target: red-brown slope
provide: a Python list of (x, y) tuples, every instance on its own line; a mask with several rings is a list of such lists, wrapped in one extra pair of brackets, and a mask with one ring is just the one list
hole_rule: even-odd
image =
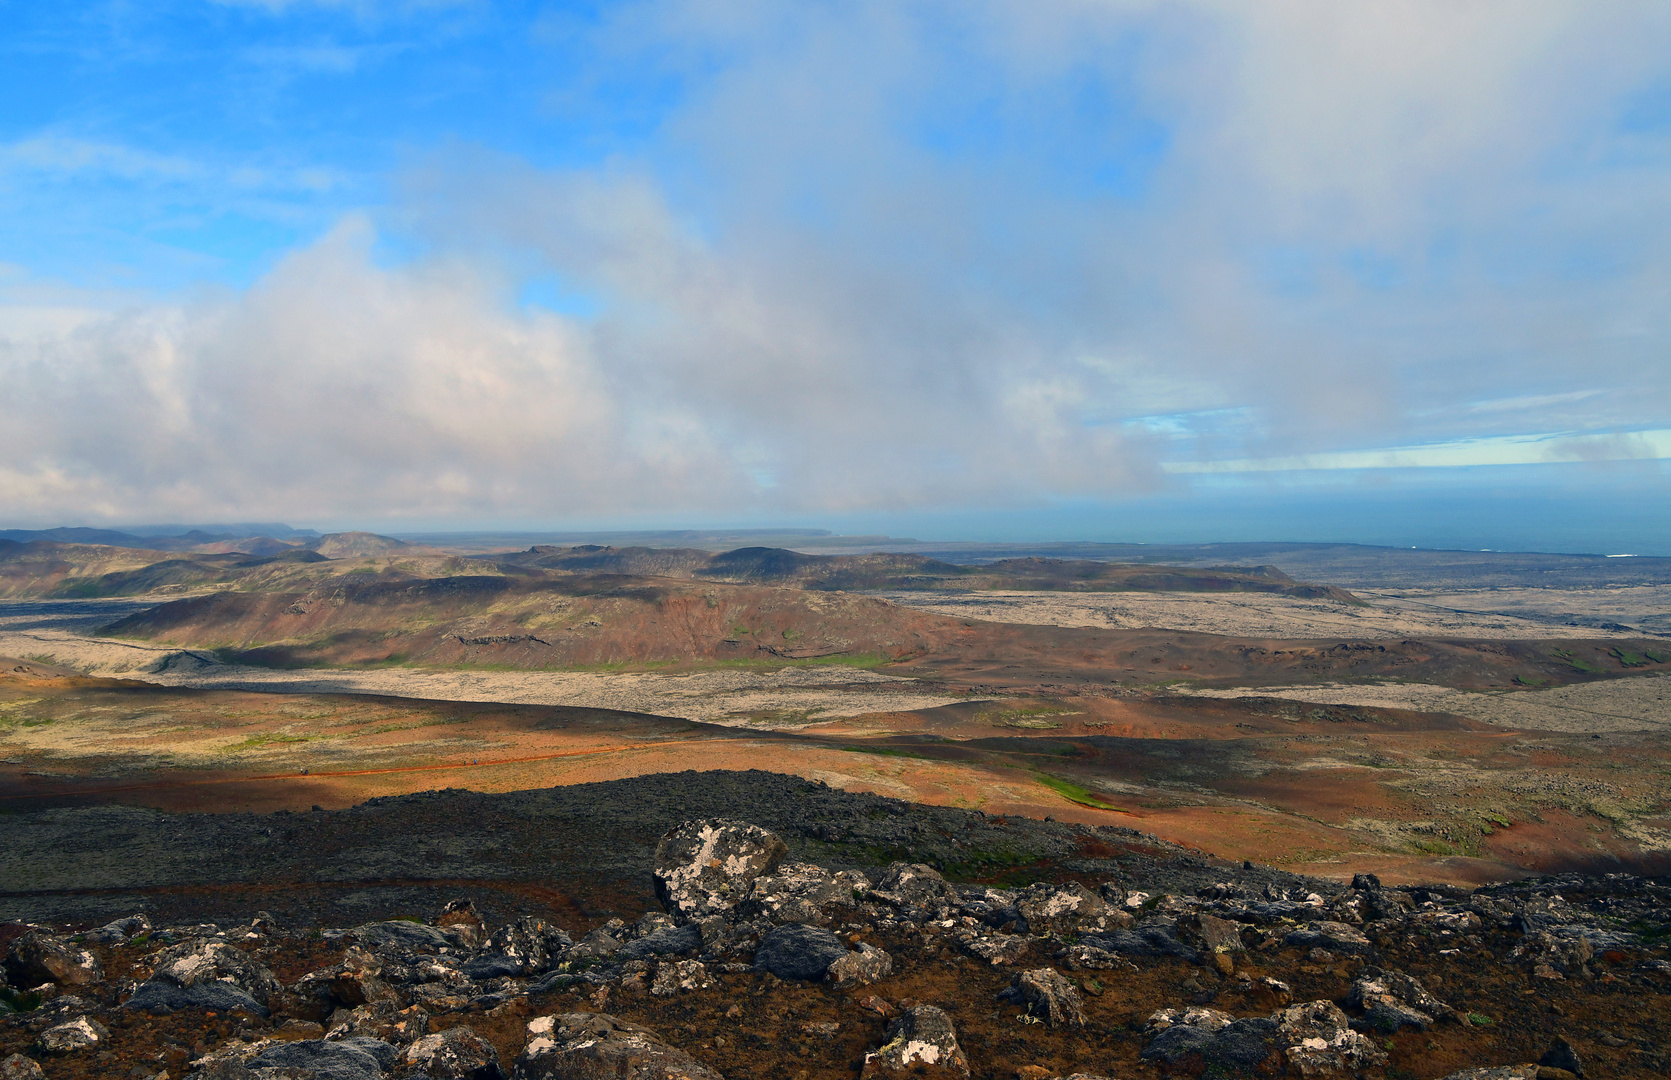
[(112, 625), (111, 633), (180, 645), (232, 650), (248, 661), (284, 665), (408, 662), (436, 665), (487, 665), (527, 669), (615, 664), (697, 664), (744, 659), (853, 657), (965, 687), (1025, 688), (1189, 681), (1217, 685), (1262, 685), (1389, 677), (1469, 688), (1545, 685), (1671, 668), (1671, 655), (1652, 642), (1403, 640), (1394, 642), (1258, 640), (1162, 630), (1107, 630), (972, 622), (931, 614), (852, 594), (661, 578), (579, 574), (538, 580), (477, 576), (355, 584), (341, 577), (304, 592), (224, 593), (168, 603)]

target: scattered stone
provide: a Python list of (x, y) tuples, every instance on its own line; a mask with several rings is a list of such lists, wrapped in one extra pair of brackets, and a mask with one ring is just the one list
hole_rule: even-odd
[(615, 955), (616, 959), (622, 961), (638, 960), (661, 956), (673, 956), (700, 951), (703, 946), (702, 928), (694, 923), (681, 926), (665, 926), (620, 946)]
[(45, 1074), (40, 1065), (32, 1059), (20, 1054), (13, 1054), (0, 1061), (0, 1080), (45, 1080)]
[(1556, 1036), (1550, 1047), (1539, 1060), (1538, 1064), (1543, 1067), (1563, 1070), (1581, 1078), (1585, 1071), (1583, 1062), (1576, 1050), (1564, 1037)]
[(1054, 958), (1068, 971), (1089, 970), (1115, 970), (1136, 971), (1137, 967), (1111, 951), (1088, 945), (1071, 945), (1058, 952)]
[(1098, 895), (1076, 881), (1061, 885), (1035, 884), (1020, 892), (1016, 900), (1016, 908), (1027, 924), (1028, 932), (1035, 935), (1065, 936), (1078, 933), (1100, 933), (1130, 927), (1134, 921), (1130, 913), (1112, 908)]
[(98, 959), (90, 952), (78, 948), (42, 930), (30, 929), (12, 941), (1, 964), (10, 980), (17, 986), (34, 986), (48, 981), (67, 986), (83, 986), (103, 981), (103, 971)]
[(1241, 937), (1241, 924), (1205, 913), (1195, 913), (1181, 918), (1177, 924), (1179, 938), (1209, 953), (1220, 954), (1243, 951), (1245, 947)]
[[(245, 1061), (244, 1065), (259, 1078), (266, 1079), (259, 1070), (276, 1070), (266, 1075), (312, 1077), (318, 1080), (383, 1080), (386, 1071), (395, 1066), (399, 1055), (395, 1047), (370, 1038), (352, 1038), (338, 1041), (315, 1040), (281, 1043), (265, 1047)], [(296, 1070), (287, 1073), (278, 1070)]]
[(871, 889), (871, 881), (858, 871), (833, 872), (814, 864), (789, 863), (781, 865), (775, 872), (755, 880), (749, 895), (737, 908), (738, 915), (745, 919), (764, 918), (775, 924), (792, 923), (827, 925), (831, 920), (830, 910), (837, 908), (854, 906), (863, 894)]
[(1320, 1000), (1291, 1006), (1272, 1017), (1278, 1024), (1278, 1034), (1288, 1065), (1306, 1077), (1356, 1071), (1385, 1063), (1385, 1056), (1368, 1037), (1351, 1029), (1348, 1018), (1332, 1001)]
[(706, 967), (700, 960), (663, 961), (657, 966), (654, 978), (650, 986), (650, 993), (655, 996), (670, 996), (677, 993), (695, 991), (707, 988), (713, 984)]
[(1178, 938), (1170, 921), (1158, 920), (1153, 922), (1141, 924), (1130, 930), (1116, 930), (1104, 935), (1083, 937), (1081, 943), (1114, 953), (1130, 956), (1175, 957), (1195, 962), (1201, 958), (1198, 950)]
[(1208, 1071), (1254, 1073), (1280, 1073), (1283, 1059), (1278, 1044), (1277, 1022), (1269, 1018), (1236, 1019), (1217, 1010), (1199, 1008), (1184, 1011), (1162, 1010), (1150, 1017), (1148, 1028), (1155, 1033), (1139, 1057), (1144, 1061), (1159, 1061), (1170, 1066), (1198, 1054)]
[(1283, 941), (1287, 945), (1307, 949), (1322, 949), (1334, 952), (1361, 954), (1371, 951), (1371, 943), (1365, 935), (1345, 923), (1329, 921), (1321, 921), (1297, 929), (1287, 934)]
[(826, 969), (825, 979), (838, 987), (845, 987), (871, 984), (892, 975), (894, 967), (892, 957), (885, 951), (865, 943), (859, 943), (854, 951), (848, 952), (831, 962)]
[[(400, 1009), (397, 1003), (384, 1001), (372, 1004), (362, 1005), (350, 1010), (340, 1010), (331, 1017), (330, 1029), (326, 1037), (335, 1040), (357, 1037), (377, 1039), (399, 1047), (407, 1046), (428, 1033), (430, 1016), (424, 1009), (416, 1005)], [(299, 1021), (288, 1021), (285, 1026), (306, 1023)], [(307, 1027), (318, 1028), (315, 1023)]]
[(832, 932), (818, 927), (792, 924), (775, 928), (762, 939), (755, 952), (754, 970), (768, 972), (782, 979), (822, 979), (833, 962), (848, 955), (848, 949)]
[(1031, 940), (1023, 935), (1013, 935), (1000, 933), (984, 934), (967, 932), (953, 936), (962, 949), (972, 955), (989, 962), (992, 966), (1013, 965), (1021, 962), (1031, 949)]
[(609, 1078), (613, 1080), (723, 1080), (719, 1075), (665, 1042), (653, 1031), (603, 1013), (570, 1013), (538, 1017), (527, 1023), (525, 1048), (516, 1060), (511, 1071), (512, 1080), (574, 1080), (578, 1078)]
[(1457, 1019), (1456, 1011), (1435, 997), (1415, 979), (1401, 972), (1380, 972), (1371, 976), (1367, 971), (1365, 976), (1355, 981), (1348, 997), (1349, 1004), (1364, 1010), (1366, 1015), (1351, 1024), (1356, 1029), (1390, 1033), (1407, 1026), (1423, 1031), (1440, 1019)]
[(499, 1064), (497, 1052), (493, 1045), (468, 1027), (458, 1026), (439, 1033), (427, 1035), (413, 1042), (402, 1056), (404, 1064), (436, 1080), (503, 1080), (504, 1074)]
[[(515, 965), (516, 970), (502, 974), (536, 975), (547, 971), (574, 943), (567, 933), (539, 917), (523, 917), (498, 929), (487, 938), (485, 949), (488, 954), (498, 956)], [(471, 978), (483, 978), (471, 972)]]
[(137, 914), (110, 922), (83, 935), (83, 941), (87, 943), (109, 945), (121, 944), (143, 933), (147, 933), (153, 929), (153, 925), (148, 917), (143, 914)]
[(1042, 968), (1017, 973), (1013, 979), (1012, 986), (1031, 1013), (1044, 1019), (1053, 1027), (1072, 1026), (1083, 1027), (1086, 1022), (1078, 990), (1067, 978), (1052, 968)]
[(878, 1077), (968, 1077), (970, 1073), (968, 1061), (957, 1041), (955, 1029), (946, 1013), (934, 1006), (918, 1005), (906, 1011), (889, 1025), (886, 1035), (888, 1041), (865, 1056), (861, 1076), (862, 1080)]
[(470, 899), (457, 899), (447, 903), (434, 921), (435, 926), (467, 948), (474, 949), (482, 945), (487, 935), (485, 926)]
[(1536, 1080), (1538, 1067), (1535, 1063), (1509, 1066), (1475, 1068), (1454, 1072), (1446, 1076), (1442, 1080)]
[(959, 901), (958, 892), (935, 870), (927, 865), (896, 862), (888, 867), (877, 886), (868, 893), (868, 898), (882, 901), (905, 910), (918, 918), (944, 918)]
[(108, 1028), (89, 1017), (83, 1016), (45, 1029), (38, 1037), (38, 1045), (43, 1053), (64, 1054), (83, 1051), (107, 1044), (110, 1037)]
[(349, 937), (375, 951), (393, 950), (406, 950), (418, 952), (435, 952), (442, 948), (451, 948), (458, 944), (457, 937), (448, 935), (440, 929), (404, 920), (390, 920), (358, 926), (349, 932)]
[(782, 840), (767, 830), (744, 822), (718, 818), (688, 822), (666, 834), (658, 843), (653, 860), (655, 888), (659, 899), (677, 922), (683, 923), (728, 911), (750, 895), (755, 880), (774, 871), (788, 852)]

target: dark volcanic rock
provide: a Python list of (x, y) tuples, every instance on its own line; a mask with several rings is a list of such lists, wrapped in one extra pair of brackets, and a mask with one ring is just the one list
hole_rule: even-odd
[(754, 959), (754, 970), (768, 972), (780, 978), (814, 980), (823, 978), (832, 963), (848, 955), (849, 950), (832, 932), (818, 927), (790, 924), (773, 929), (761, 940)]
[(863, 1080), (890, 1077), (967, 1077), (970, 1073), (968, 1060), (960, 1046), (950, 1017), (938, 1007), (919, 1005), (906, 1011), (888, 1026), (886, 1043), (866, 1055), (861, 1073)]
[(654, 858), (654, 877), (658, 896), (677, 921), (685, 922), (730, 910), (749, 895), (756, 879), (773, 871), (787, 854), (787, 848), (778, 836), (754, 824), (718, 818), (684, 823), (663, 837), (656, 847)]
[(538, 1017), (528, 1023), (526, 1046), (511, 1070), (512, 1080), (723, 1080), (720, 1076), (666, 1043), (652, 1030), (600, 1013), (569, 1013)]
[(349, 1038), (338, 1041), (308, 1040), (282, 1044), (266, 1049), (244, 1063), (248, 1069), (294, 1069), (297, 1075), (315, 1080), (382, 1080), (387, 1070), (395, 1065), (398, 1059), (398, 1050), (389, 1044), (369, 1038)]
[(76, 986), (93, 984), (104, 979), (101, 965), (92, 953), (78, 948), (42, 930), (31, 929), (12, 941), (5, 955), (3, 966), (10, 980), (19, 986), (31, 986), (46, 982)]
[(503, 1080), (504, 1074), (499, 1064), (497, 1052), (492, 1045), (467, 1026), (458, 1026), (437, 1034), (424, 1036), (410, 1045), (402, 1056), (404, 1065), (435, 1080)]

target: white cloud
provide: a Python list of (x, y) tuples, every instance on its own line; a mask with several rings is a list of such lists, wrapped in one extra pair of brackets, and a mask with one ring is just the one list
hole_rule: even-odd
[[(1643, 149), (1658, 136), (1617, 130), (1623, 101), (1667, 76), (1671, 11), (1660, 4), (1385, 2), (870, 2), (789, 5), (688, 0), (616, 7), (590, 44), (600, 66), (678, 82), (687, 92), (640, 154), (579, 171), (541, 171), (506, 155), (451, 146), (415, 175), (385, 220), (432, 255), (396, 269), (377, 266), (362, 224), (294, 254), (248, 294), (37, 324), (0, 342), (0, 367), (18, 392), (0, 401), (0, 503), (71, 516), (85, 502), (130, 517), (386, 515), (551, 517), (641, 509), (727, 511), (985, 505), (1148, 490), (1172, 474), (1654, 457), (1671, 409), (1671, 369), (1656, 350), (1671, 336), (1671, 161)], [(12, 145), (13, 162), (162, 176), (172, 164), (66, 141)], [(508, 297), (530, 263), (596, 302), (595, 319), (513, 312)], [(1094, 175), (1107, 162), (1137, 171), (1127, 189)], [(1164, 149), (1136, 150), (1132, 133), (1154, 129)]]

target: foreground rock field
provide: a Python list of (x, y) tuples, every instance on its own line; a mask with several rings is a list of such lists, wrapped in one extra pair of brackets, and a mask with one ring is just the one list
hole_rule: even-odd
[[(1661, 1075), (1671, 1064), (1671, 882), (1622, 874), (1554, 877), (1478, 889), (1391, 889), (1365, 874), (1345, 886), (1201, 857), (1125, 829), (1017, 822), (1022, 839), (1063, 850), (1035, 883), (948, 880), (926, 862), (856, 863), (839, 841), (853, 822), (785, 811), (786, 835), (734, 818), (687, 819), (650, 843), (621, 836), (649, 904), (614, 916), (550, 893), (529, 912), (485, 913), (465, 897), (421, 911), (393, 908), (355, 926), (317, 925), (260, 911), (232, 915), (229, 894), (209, 902), (228, 912), (213, 923), (163, 925), (183, 904), (138, 891), (124, 898), (153, 910), (94, 926), (6, 923), (0, 1077), (264, 1080), (411, 1078), (709, 1078), (1207, 1076), (1600, 1078)], [(806, 784), (776, 800), (814, 805), (832, 796), (943, 865), (958, 841), (926, 826), (948, 811), (847, 796)], [(569, 880), (587, 867), (562, 867), (553, 879)], [(827, 865), (804, 860), (822, 842)]]

